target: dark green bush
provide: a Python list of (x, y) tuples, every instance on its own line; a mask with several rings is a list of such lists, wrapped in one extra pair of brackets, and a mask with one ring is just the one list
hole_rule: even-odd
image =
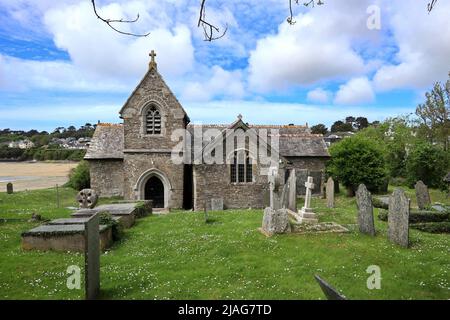
[[(441, 222), (450, 222), (450, 212), (424, 211), (410, 211), (409, 222), (412, 223), (420, 223)], [(378, 216), (379, 220), (388, 221), (388, 210), (380, 210)]]
[(331, 160), (326, 167), (329, 174), (337, 179), (346, 187), (355, 191), (360, 184), (364, 183), (369, 190), (373, 192), (379, 192), (386, 184), (386, 180), (387, 172), (385, 166), (385, 162), (382, 150), (377, 142), (361, 136), (354, 136), (350, 138), (346, 138), (330, 147)]
[(420, 144), (413, 145), (406, 160), (406, 164), (407, 180), (410, 187), (413, 187), (418, 180), (422, 180), (428, 187), (435, 188), (443, 188), (444, 186), (443, 178), (447, 173), (450, 167), (449, 163), (450, 159), (449, 152), (442, 149), (429, 143), (418, 143)]
[(69, 180), (65, 186), (70, 187), (76, 190), (80, 190), (91, 187), (90, 186), (90, 179), (89, 166), (87, 162), (85, 161), (81, 161), (69, 174)]
[(446, 221), (445, 222), (441, 222), (423, 223), (411, 224), (411, 228), (413, 228), (424, 232), (433, 233), (450, 233), (450, 222)]

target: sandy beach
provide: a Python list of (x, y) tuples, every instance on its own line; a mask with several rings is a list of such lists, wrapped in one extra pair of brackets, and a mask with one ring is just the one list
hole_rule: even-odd
[(76, 167), (77, 163), (75, 162), (0, 162), (0, 192), (6, 192), (6, 186), (8, 182), (12, 182), (14, 186), (14, 191), (41, 189), (53, 187), (57, 184), (61, 186), (67, 182), (69, 173), (72, 168)]

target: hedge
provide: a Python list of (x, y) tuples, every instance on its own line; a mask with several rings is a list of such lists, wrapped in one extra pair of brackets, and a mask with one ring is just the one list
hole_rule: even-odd
[(450, 222), (446, 221), (444, 222), (439, 222), (423, 223), (411, 224), (410, 227), (424, 232), (433, 233), (450, 233)]
[[(437, 222), (450, 222), (450, 212), (423, 211), (412, 211), (410, 212), (409, 221), (411, 223), (416, 223)], [(378, 213), (378, 218), (383, 221), (388, 221), (388, 211), (384, 210), (380, 210), (379, 215)]]

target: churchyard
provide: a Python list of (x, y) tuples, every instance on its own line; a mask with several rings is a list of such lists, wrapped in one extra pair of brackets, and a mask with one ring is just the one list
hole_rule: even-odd
[[(450, 295), (450, 238), (448, 234), (432, 234), (409, 228), (409, 249), (388, 241), (388, 222), (378, 218), (383, 209), (373, 208), (375, 236), (359, 232), (357, 198), (348, 198), (341, 187), (341, 193), (334, 195), (334, 209), (326, 199), (312, 197), (310, 205), (320, 223), (333, 222), (346, 228), (348, 233), (313, 233), (299, 234), (295, 232), (267, 237), (259, 232), (264, 210), (242, 210), (208, 211), (206, 223), (204, 212), (174, 210), (169, 214), (159, 215), (155, 214), (136, 220), (132, 228), (124, 229), (122, 237), (101, 255), (101, 285), (100, 298), (107, 299), (326, 299), (313, 275), (319, 275), (349, 299), (448, 299)], [(78, 206), (75, 200), (77, 191), (63, 187), (59, 191), (59, 209), (56, 205), (55, 189), (8, 193), (0, 192), (0, 217), (7, 220), (0, 222), (0, 299), (84, 299), (84, 289), (68, 289), (66, 284), (69, 276), (67, 268), (74, 265), (84, 269), (84, 254), (79, 252), (27, 251), (21, 249), (21, 233), (44, 223), (29, 221), (34, 213), (39, 213), (43, 219), (69, 218), (73, 210), (67, 208)], [(381, 289), (368, 289), (367, 280), (371, 274), (366, 271), (371, 266), (379, 266), (381, 274)], [(437, 190), (430, 190), (431, 201), (450, 205), (450, 200), (445, 193)], [(417, 207), (415, 190), (405, 188), (406, 196), (411, 199), (411, 210)], [(98, 205), (105, 205), (121, 200), (117, 198), (101, 198)], [(299, 197), (297, 207), (301, 208), (306, 201)], [(389, 187), (389, 195), (395, 188)]]

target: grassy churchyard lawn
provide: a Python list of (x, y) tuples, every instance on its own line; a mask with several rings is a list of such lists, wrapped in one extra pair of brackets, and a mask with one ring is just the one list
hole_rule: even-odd
[[(374, 210), (377, 232), (376, 238), (359, 234), (356, 225), (356, 201), (341, 194), (336, 197), (336, 209), (326, 209), (326, 200), (315, 198), (312, 203), (321, 221), (334, 221), (351, 229), (349, 234), (282, 235), (266, 238), (256, 229), (261, 226), (263, 210), (235, 210), (209, 213), (210, 223), (205, 223), (203, 213), (176, 211), (166, 215), (154, 215), (138, 220), (133, 228), (125, 230), (123, 238), (101, 256), (101, 297), (110, 299), (325, 299), (313, 276), (318, 274), (350, 299), (450, 299), (450, 236), (446, 234), (431, 234), (410, 229), (411, 248), (404, 249), (387, 242), (387, 223), (377, 219), (378, 209)], [(22, 251), (20, 233), (40, 224), (27, 222), (33, 211), (47, 219), (69, 216), (70, 210), (64, 207), (75, 206), (75, 190), (62, 188), (60, 192), (60, 209), (56, 209), (56, 195), (54, 189), (18, 192), (11, 195), (0, 193), (0, 218), (9, 218), (8, 222), (0, 222), (0, 299), (84, 299), (84, 290), (69, 290), (66, 285), (68, 265), (77, 265), (83, 268), (84, 254), (30, 251)], [(381, 290), (368, 290), (366, 283), (369, 275), (366, 270), (371, 264), (381, 267)], [(431, 190), (432, 201), (450, 204), (443, 192)], [(414, 190), (407, 191), (415, 207)], [(102, 199), (101, 204), (111, 200)]]

